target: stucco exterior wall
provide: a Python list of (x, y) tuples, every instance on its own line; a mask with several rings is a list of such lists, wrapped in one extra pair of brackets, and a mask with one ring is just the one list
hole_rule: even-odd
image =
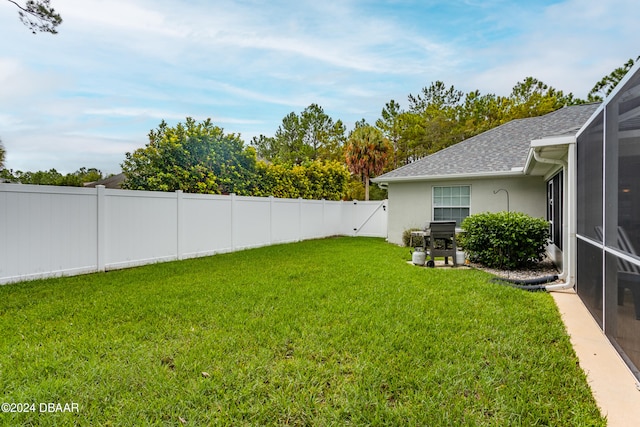
[(494, 195), (495, 190), (504, 189), (509, 192), (509, 207), (511, 211), (523, 212), (535, 217), (546, 217), (546, 184), (542, 176), (522, 176), (520, 177), (494, 178), (480, 178), (453, 180), (389, 183), (388, 190), (389, 207), (388, 228), (388, 239), (391, 243), (402, 244), (402, 234), (404, 230), (411, 228), (422, 228), (432, 220), (432, 190), (434, 186), (468, 185), (471, 187), (470, 214), (485, 212), (507, 211), (507, 195), (502, 191)]

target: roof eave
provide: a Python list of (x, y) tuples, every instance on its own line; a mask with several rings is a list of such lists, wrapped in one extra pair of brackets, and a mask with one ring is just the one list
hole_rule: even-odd
[(564, 135), (562, 136), (555, 136), (539, 139), (532, 140), (531, 142), (524, 169), (524, 173), (528, 175), (532, 173), (533, 169), (537, 162), (534, 151), (538, 151), (538, 153), (545, 148), (550, 147), (565, 148), (572, 144), (576, 144), (576, 135)]
[(487, 178), (519, 177), (524, 175), (524, 168), (520, 167), (518, 168), (513, 168), (509, 171), (504, 171), (482, 172), (457, 174), (435, 175), (407, 176), (399, 177), (379, 177), (371, 179), (372, 182), (380, 184), (396, 183), (444, 180), (457, 180), (464, 179)]

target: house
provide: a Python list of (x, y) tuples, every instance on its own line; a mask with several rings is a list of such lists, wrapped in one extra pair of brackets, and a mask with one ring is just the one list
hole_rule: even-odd
[(549, 221), (551, 234), (550, 254), (562, 270), (561, 276), (569, 287), (574, 287), (585, 305), (636, 376), (640, 379), (640, 291), (640, 63), (637, 63), (604, 102), (566, 107), (543, 116), (512, 121), (385, 174), (372, 180), (388, 189), (388, 240), (400, 244), (403, 231), (415, 227), (422, 228), (431, 220), (455, 220), (459, 224), (466, 216), (476, 213), (508, 210), (524, 212), (535, 217), (544, 217)]
[[(535, 217), (547, 217), (547, 198), (553, 205), (553, 198), (558, 199), (562, 176), (562, 164), (558, 161), (542, 162), (535, 159), (530, 143), (535, 140), (543, 141), (545, 137), (575, 137), (576, 133), (596, 110), (600, 104), (585, 104), (566, 107), (543, 116), (514, 120), (497, 127), (378, 177), (373, 181), (388, 188), (389, 209), (388, 240), (393, 243), (402, 244), (402, 233), (409, 228), (422, 228), (431, 220), (456, 220), (458, 227), (464, 218), (474, 213), (504, 211), (508, 210), (524, 212)], [(557, 220), (553, 222), (555, 242), (562, 249), (562, 223)], [(561, 204), (557, 202), (551, 212), (560, 217)], [(561, 257), (554, 253), (561, 264)]]
[(125, 173), (119, 173), (121, 174), (112, 175), (106, 178), (97, 181), (85, 183), (83, 187), (94, 188), (98, 185), (102, 185), (106, 188), (117, 189), (121, 189), (122, 185), (126, 179)]

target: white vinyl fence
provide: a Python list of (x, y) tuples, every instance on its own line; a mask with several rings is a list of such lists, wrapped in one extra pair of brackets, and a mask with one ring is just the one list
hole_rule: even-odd
[(58, 187), (15, 184), (0, 184), (0, 284), (24, 280), (64, 275), (73, 275), (172, 260), (203, 256), (269, 245), (338, 235), (380, 237), (387, 236), (387, 201), (349, 202), (209, 195), (120, 190), (97, 188)]

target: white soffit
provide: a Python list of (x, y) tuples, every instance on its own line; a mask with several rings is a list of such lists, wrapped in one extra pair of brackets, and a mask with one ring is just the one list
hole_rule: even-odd
[(530, 144), (531, 148), (545, 147), (554, 146), (565, 146), (576, 143), (576, 135), (565, 135), (563, 136), (558, 136), (532, 140)]
[(566, 157), (569, 145), (576, 143), (576, 135), (564, 135), (562, 136), (556, 136), (533, 140), (530, 142), (530, 148), (524, 170), (525, 174), (532, 175), (546, 176), (550, 171), (556, 167), (552, 164), (548, 163), (541, 163), (536, 160), (534, 156), (534, 151), (542, 158), (557, 160), (561, 160)]

